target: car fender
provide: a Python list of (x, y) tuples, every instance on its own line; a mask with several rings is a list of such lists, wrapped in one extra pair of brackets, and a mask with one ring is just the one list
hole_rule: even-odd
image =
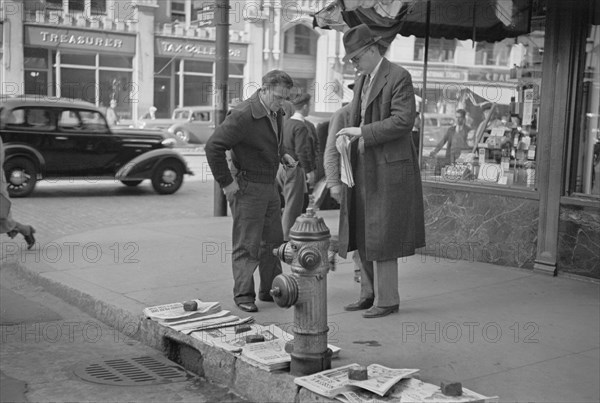
[(16, 144), (6, 143), (3, 145), (5, 152), (5, 162), (12, 158), (19, 157), (25, 157), (31, 159), (36, 166), (38, 173), (38, 180), (43, 178), (45, 176), (46, 168), (46, 163), (44, 158), (39, 151), (32, 147), (28, 145), (24, 144)]
[(115, 175), (115, 178), (119, 180), (141, 180), (151, 178), (155, 167), (163, 161), (169, 159), (175, 159), (181, 162), (185, 168), (185, 173), (193, 176), (193, 172), (189, 169), (185, 160), (178, 152), (170, 149), (157, 149), (145, 153), (136, 157), (121, 167)]

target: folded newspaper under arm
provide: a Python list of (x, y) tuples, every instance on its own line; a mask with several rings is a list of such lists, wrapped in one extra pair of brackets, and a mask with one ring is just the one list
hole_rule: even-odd
[(360, 369), (360, 364), (350, 364), (339, 368), (323, 371), (312, 375), (295, 378), (294, 382), (298, 385), (306, 388), (320, 395), (332, 398), (344, 393), (362, 389), (383, 396), (397, 383), (402, 379), (409, 377), (418, 372), (418, 369), (396, 369), (388, 368), (378, 364), (372, 364), (367, 367), (368, 379), (361, 381), (350, 380), (348, 376), (349, 369), (353, 368)]

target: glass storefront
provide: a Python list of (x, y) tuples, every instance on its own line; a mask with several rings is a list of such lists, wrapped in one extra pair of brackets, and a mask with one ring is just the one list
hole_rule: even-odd
[(116, 111), (120, 119), (131, 119), (132, 113), (132, 104), (136, 97), (136, 89), (132, 82), (132, 57), (94, 54), (83, 54), (54, 51), (46, 49), (25, 48), (24, 52), (25, 80), (25, 94), (53, 96), (85, 100), (100, 107), (108, 107), (111, 99), (115, 99), (117, 103)]
[[(174, 108), (182, 106), (212, 106), (214, 102), (214, 62), (180, 59), (155, 58), (154, 99), (154, 105), (157, 109), (157, 117), (169, 117)], [(244, 94), (243, 81), (244, 64), (229, 63), (228, 98), (230, 103), (234, 103), (248, 96), (248, 94)]]
[[(416, 86), (418, 110), (422, 112), (415, 126), (415, 133), (421, 132), (420, 143), (422, 178), (427, 181), (491, 186), (503, 188), (536, 189), (536, 148), (538, 135), (538, 119), (540, 107), (541, 67), (543, 52), (544, 28), (528, 34), (494, 43), (452, 40), (432, 40), (428, 51), (429, 61), (433, 56), (435, 63), (430, 63), (427, 72), (426, 89), (423, 95), (423, 70), (421, 65), (408, 66)], [(415, 55), (417, 60), (423, 56), (422, 40), (418, 38), (415, 42)]]
[(580, 89), (579, 100), (580, 106), (577, 111), (575, 135), (573, 141), (573, 159), (570, 189), (570, 194), (600, 196), (600, 25), (589, 24), (585, 46), (582, 71), (582, 78), (578, 84)]

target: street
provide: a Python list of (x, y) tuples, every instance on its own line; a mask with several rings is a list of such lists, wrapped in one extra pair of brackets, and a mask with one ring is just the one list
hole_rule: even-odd
[(205, 199), (213, 200), (213, 186), (212, 177), (204, 156), (198, 153), (184, 156), (195, 176), (186, 175), (181, 189), (176, 194), (163, 196), (156, 194), (147, 180), (137, 187), (128, 187), (116, 180), (82, 180), (40, 181), (32, 194), (28, 197), (13, 200), (13, 217), (19, 221), (36, 227), (36, 238), (41, 246), (59, 237), (79, 232), (132, 223), (160, 221), (175, 218), (195, 218), (212, 216), (213, 210), (202, 210), (200, 206), (213, 205), (205, 203)]
[[(45, 291), (41, 287), (32, 285), (15, 274), (16, 267), (8, 261), (11, 256), (2, 256), (0, 299), (0, 378), (1, 402), (28, 401), (130, 401), (147, 402), (187, 401), (202, 402), (220, 401), (241, 402), (245, 400), (222, 388), (190, 373), (182, 372), (182, 379), (129, 386), (109, 385), (86, 381), (76, 374), (77, 368), (105, 360), (138, 357), (164, 362), (163, 354), (134, 340), (93, 318)], [(187, 156), (190, 167), (197, 175), (187, 178), (179, 192), (169, 196), (160, 196), (153, 192), (149, 183), (144, 183), (136, 188), (129, 188), (116, 181), (90, 183), (81, 180), (50, 183), (42, 180), (31, 197), (12, 200), (15, 218), (36, 227), (37, 246), (27, 253), (35, 254), (45, 250), (55, 239), (74, 233), (127, 223), (146, 222), (171, 218), (194, 218), (212, 215), (212, 211), (202, 211), (199, 207), (203, 198), (212, 198), (212, 180), (202, 180), (202, 169), (207, 170), (203, 156)], [(10, 240), (2, 234), (3, 254)], [(180, 367), (172, 364), (174, 370), (181, 371)]]

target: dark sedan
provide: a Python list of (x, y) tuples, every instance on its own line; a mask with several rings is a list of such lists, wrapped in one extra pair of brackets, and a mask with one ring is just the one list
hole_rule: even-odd
[(94, 179), (116, 179), (129, 186), (136, 186), (146, 179), (150, 179), (154, 190), (160, 194), (173, 194), (182, 186), (184, 174), (192, 174), (182, 156), (172, 149), (175, 139), (165, 137), (161, 132), (151, 130), (110, 128), (102, 111), (92, 104), (78, 100), (29, 96), (0, 99), (0, 128), (6, 156), (4, 167), (9, 193), (12, 197), (23, 197), (29, 195), (34, 189), (37, 181), (43, 178), (51, 179)]

